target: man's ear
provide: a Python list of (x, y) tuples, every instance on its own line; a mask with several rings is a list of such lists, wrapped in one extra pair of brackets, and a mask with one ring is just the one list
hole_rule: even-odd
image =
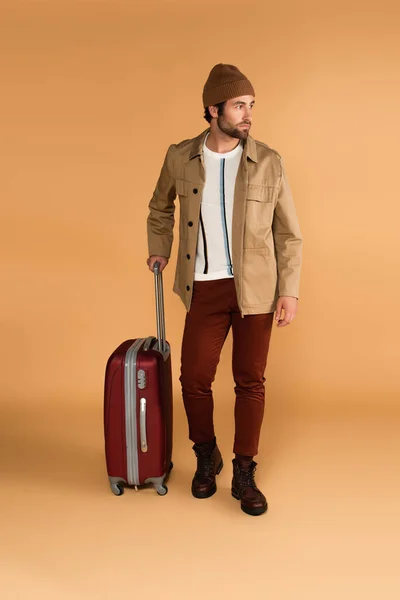
[(218, 107), (214, 106), (210, 106), (209, 109), (209, 111), (212, 117), (214, 118), (218, 117)]

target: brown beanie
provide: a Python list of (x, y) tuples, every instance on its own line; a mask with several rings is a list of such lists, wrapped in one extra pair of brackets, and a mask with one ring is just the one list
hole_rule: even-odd
[(213, 67), (204, 86), (203, 93), (203, 102), (204, 108), (209, 107), (233, 98), (244, 95), (251, 95), (255, 96), (254, 88), (248, 79), (239, 70), (236, 66), (228, 64), (219, 63)]

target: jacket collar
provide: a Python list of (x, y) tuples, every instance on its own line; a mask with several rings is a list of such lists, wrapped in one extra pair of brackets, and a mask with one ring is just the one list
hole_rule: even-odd
[[(203, 152), (203, 147), (204, 141), (207, 135), (210, 131), (209, 127), (198, 136), (194, 139), (189, 156), (189, 160), (201, 155)], [(249, 159), (256, 163), (257, 163), (257, 153), (255, 141), (250, 135), (244, 143), (244, 152)]]

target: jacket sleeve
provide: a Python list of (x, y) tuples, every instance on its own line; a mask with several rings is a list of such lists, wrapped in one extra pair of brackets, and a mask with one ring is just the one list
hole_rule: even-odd
[(281, 172), (277, 203), (275, 208), (272, 226), (277, 263), (278, 273), (278, 290), (279, 296), (291, 296), (299, 299), (300, 275), (302, 260), (302, 248), (303, 242), (299, 224), (293, 199), (283, 163), (281, 157)]
[(176, 192), (175, 180), (173, 176), (173, 153), (174, 145), (170, 145), (165, 157), (161, 172), (151, 199), (148, 205), (149, 209), (149, 214), (147, 220), (147, 232), (149, 256), (154, 255), (162, 256), (166, 258), (170, 257), (173, 240), (173, 231), (175, 220), (174, 216)]

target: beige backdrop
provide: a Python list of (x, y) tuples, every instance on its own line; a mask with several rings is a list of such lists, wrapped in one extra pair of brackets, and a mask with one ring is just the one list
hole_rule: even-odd
[[(396, 2), (256, 1), (252, 3), (171, 0), (131, 1), (5, 1), (1, 2), (1, 273), (1, 412), (2, 586), (5, 600), (107, 598), (125, 594), (158, 598), (241, 598), (256, 594), (274, 599), (399, 598), (400, 582), (395, 571), (399, 524), (399, 327), (398, 308), (400, 296), (398, 157), (400, 89), (399, 78), (399, 10)], [(174, 469), (165, 499), (146, 489), (115, 498), (108, 489), (103, 456), (102, 403), (104, 368), (108, 355), (123, 339), (155, 333), (153, 279), (147, 268), (146, 216), (148, 204), (168, 145), (196, 135), (206, 127), (201, 101), (202, 85), (215, 62), (236, 63), (255, 84), (257, 100), (251, 135), (277, 149), (284, 157), (305, 241), (299, 314), (290, 327), (274, 329), (266, 375), (267, 405), (259, 455), (258, 482), (271, 503), (269, 513), (257, 519), (245, 516), (230, 495), (233, 407), (230, 336), (224, 348), (215, 386), (217, 432), (226, 463), (214, 498), (200, 502), (189, 495), (195, 463), (179, 392), (179, 355), (185, 308), (172, 290), (177, 244), (164, 276), (168, 339), (172, 347), (175, 393)]]

